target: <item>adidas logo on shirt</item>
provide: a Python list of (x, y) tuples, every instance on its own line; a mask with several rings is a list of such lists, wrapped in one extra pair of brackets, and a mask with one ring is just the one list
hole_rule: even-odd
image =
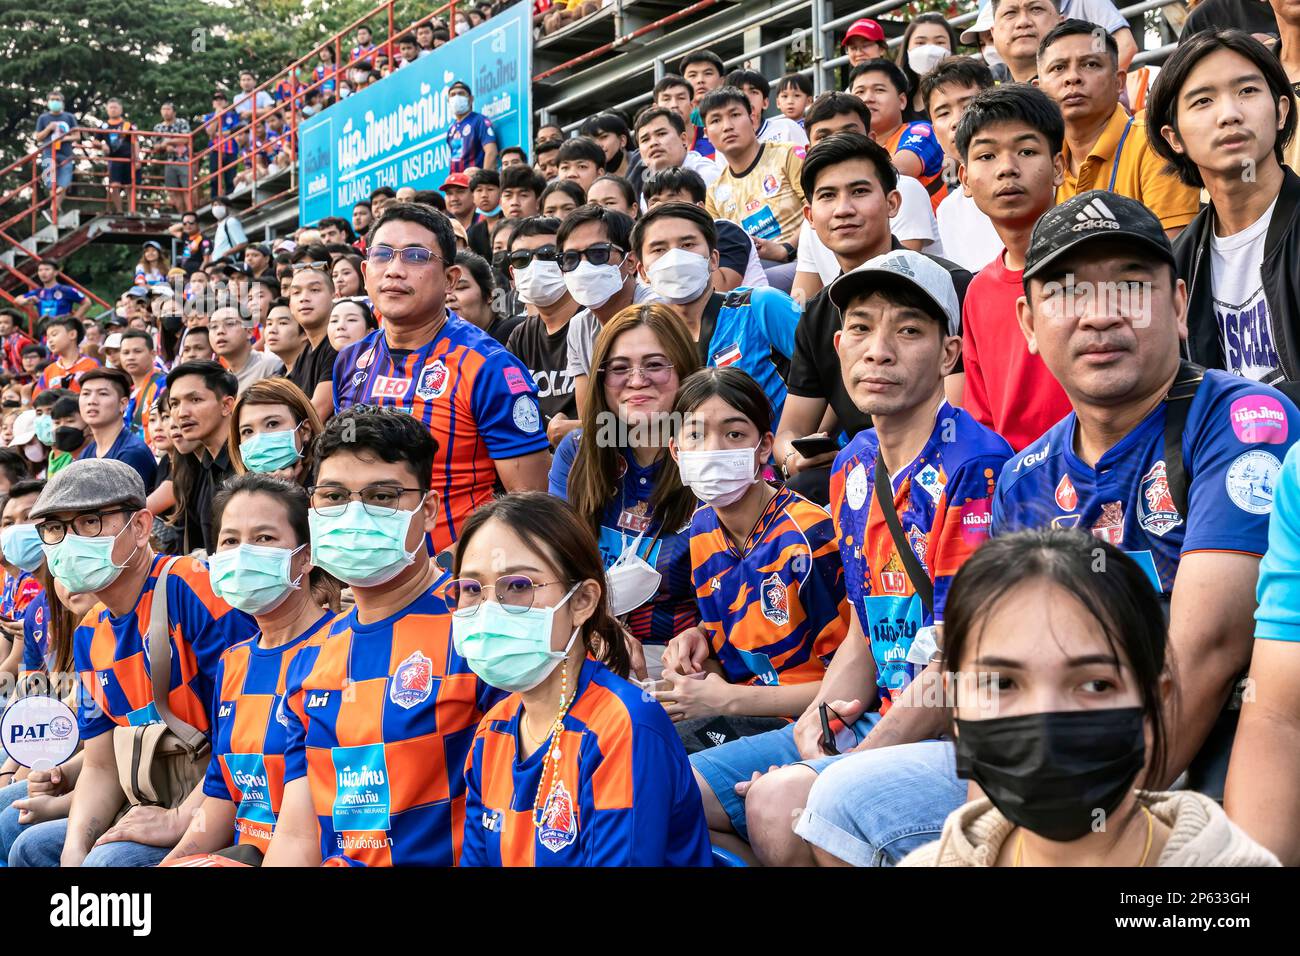
[(712, 741), (715, 746), (719, 746), (726, 742), (726, 736), (720, 732), (714, 731), (706, 731), (706, 736)]
[(1071, 228), (1072, 233), (1100, 229), (1118, 230), (1120, 226), (1114, 215), (1100, 197), (1092, 199), (1075, 217), (1076, 222)]

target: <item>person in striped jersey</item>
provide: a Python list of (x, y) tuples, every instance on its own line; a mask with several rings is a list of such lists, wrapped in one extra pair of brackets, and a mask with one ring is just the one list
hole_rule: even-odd
[(690, 752), (785, 725), (801, 714), (816, 695), (827, 664), (847, 632), (850, 613), (831, 515), (786, 487), (773, 487), (760, 479), (761, 468), (771, 458), (773, 409), (760, 385), (741, 369), (708, 367), (687, 378), (679, 391), (675, 411), (682, 425), (671, 447), (684, 482), (704, 504), (693, 515), (690, 532), (691, 565), (702, 622), (676, 636), (665, 651), (665, 687), (658, 694)]

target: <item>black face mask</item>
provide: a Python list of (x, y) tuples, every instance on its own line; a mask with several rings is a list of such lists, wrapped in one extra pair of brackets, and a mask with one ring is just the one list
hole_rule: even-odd
[(71, 426), (58, 426), (54, 431), (54, 447), (59, 450), (70, 453), (74, 452), (85, 443), (86, 437), (82, 429)]
[(975, 780), (1006, 819), (1048, 839), (1062, 842), (1076, 840), (1092, 831), (1098, 808), (1107, 816), (1121, 803), (1145, 761), (1144, 717), (1140, 707), (1031, 714), (981, 720), (957, 720), (956, 767), (958, 777)]
[(184, 320), (182, 315), (176, 314), (169, 314), (162, 317), (161, 321), (163, 330), (172, 333), (178, 332), (183, 328)]
[(3, 401), (0, 405), (5, 408), (12, 408), (21, 407), (21, 401), (17, 399), (8, 399)]
[(614, 155), (606, 160), (605, 165), (606, 174), (614, 175), (621, 166), (625, 157), (625, 149), (619, 148)]

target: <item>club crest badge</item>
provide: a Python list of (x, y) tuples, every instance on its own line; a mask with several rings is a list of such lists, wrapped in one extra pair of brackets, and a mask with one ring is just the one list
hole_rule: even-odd
[(397, 668), (390, 681), (389, 697), (393, 703), (405, 709), (409, 709), (427, 700), (433, 689), (432, 661), (417, 650), (404, 660)]
[(1140, 485), (1139, 512), (1139, 525), (1148, 532), (1158, 536), (1164, 536), (1167, 532), (1181, 523), (1183, 519), (1178, 511), (1168, 484), (1165, 460), (1160, 460), (1142, 477)]
[(449, 375), (443, 360), (438, 360), (422, 370), (416, 389), (416, 394), (421, 400), (428, 401), (440, 397), (445, 391)]
[(777, 626), (785, 626), (789, 621), (789, 601), (787, 587), (775, 572), (767, 578), (760, 584), (761, 610), (764, 617)]
[(552, 787), (543, 807), (541, 818), (542, 823), (538, 831), (538, 839), (542, 846), (554, 853), (572, 844), (576, 839), (578, 827), (571, 797), (561, 780), (557, 779)]

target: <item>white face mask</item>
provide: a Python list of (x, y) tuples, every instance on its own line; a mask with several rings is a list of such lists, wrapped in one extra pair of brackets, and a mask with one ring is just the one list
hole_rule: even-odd
[(225, 218), (228, 212), (227, 207), (219, 205), (214, 205), (210, 208), (215, 219), (220, 220)]
[(619, 266), (614, 264), (594, 265), (584, 258), (575, 271), (564, 274), (565, 283), (570, 293), (579, 304), (590, 309), (596, 309), (602, 307), (622, 288), (625, 281)]
[(755, 462), (757, 447), (746, 449), (727, 449), (712, 451), (694, 451), (680, 450), (678, 454), (678, 467), (682, 483), (690, 487), (697, 498), (714, 507), (725, 507), (738, 501), (758, 479), (758, 469)]
[(952, 52), (945, 47), (935, 44), (924, 44), (908, 50), (908, 63), (911, 68), (918, 76), (922, 76), (930, 71), (944, 58)]
[(678, 304), (693, 302), (701, 297), (709, 286), (711, 275), (711, 260), (687, 250), (675, 248), (668, 251), (647, 269), (647, 276), (654, 291), (669, 303)]
[(462, 116), (469, 112), (469, 100), (467, 96), (462, 94), (452, 94), (449, 98), (449, 104), (455, 116)]
[(521, 299), (524, 303), (543, 307), (547, 307), (558, 301), (567, 291), (565, 279), (556, 262), (535, 259), (524, 269), (512, 269), (514, 285)]
[(637, 549), (644, 535), (643, 531), (623, 552), (617, 560), (606, 572), (606, 582), (611, 615), (617, 618), (647, 603), (658, 591), (663, 575), (638, 555)]
[(991, 42), (982, 48), (983, 57), (987, 65), (991, 68), (1004, 64), (1004, 60), (1000, 57), (994, 44)]

